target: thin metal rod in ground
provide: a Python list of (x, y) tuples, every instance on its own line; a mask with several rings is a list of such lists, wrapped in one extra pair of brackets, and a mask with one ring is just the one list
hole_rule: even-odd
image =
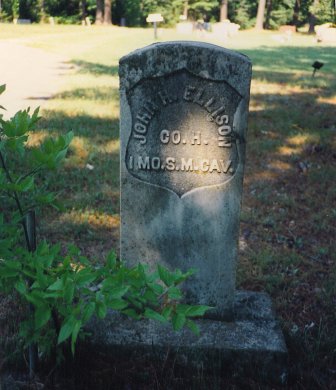
[[(34, 210), (30, 210), (25, 216), (24, 220), (24, 224), (26, 229), (29, 243), (28, 247), (30, 252), (36, 252), (36, 216)], [(38, 351), (37, 344), (31, 343), (29, 346), (29, 375), (32, 380), (34, 376), (37, 369), (38, 361)], [(34, 314), (34, 307), (30, 303), (29, 310), (32, 317)]]

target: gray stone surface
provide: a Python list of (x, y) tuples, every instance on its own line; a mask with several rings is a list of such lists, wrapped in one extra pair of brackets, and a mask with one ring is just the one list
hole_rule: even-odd
[(121, 258), (132, 265), (140, 261), (154, 266), (159, 263), (171, 269), (178, 268), (185, 270), (194, 267), (199, 272), (184, 285), (188, 302), (216, 306), (212, 316), (216, 319), (231, 319), (234, 298), (237, 246), (245, 153), (245, 142), (251, 73), (251, 63), (247, 57), (214, 45), (196, 42), (170, 42), (157, 44), (136, 51), (120, 59), (121, 133)]
[(234, 322), (200, 319), (196, 320), (201, 332), (200, 338), (187, 329), (175, 333), (170, 325), (166, 325), (150, 320), (135, 321), (112, 311), (104, 321), (93, 320), (87, 329), (93, 333), (89, 341), (95, 352), (100, 351), (112, 353), (116, 356), (125, 356), (129, 359), (141, 356), (157, 360), (165, 361), (168, 352), (178, 365), (185, 368), (194, 369), (201, 368), (215, 375), (225, 374), (229, 368), (247, 374), (249, 373), (263, 378), (282, 383), (286, 378), (286, 367), (287, 351), (282, 334), (274, 317), (270, 299), (267, 294), (243, 291), (235, 293), (234, 316)]

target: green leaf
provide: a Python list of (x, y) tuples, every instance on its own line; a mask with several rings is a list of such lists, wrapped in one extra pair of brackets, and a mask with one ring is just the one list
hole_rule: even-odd
[(170, 306), (168, 306), (164, 308), (162, 312), (162, 316), (167, 320), (169, 320), (170, 317), (173, 310), (174, 309)]
[(189, 309), (190, 309), (190, 305), (184, 304), (178, 304), (176, 307), (176, 312), (178, 313), (182, 313), (180, 314), (186, 315)]
[(71, 349), (73, 356), (75, 352), (75, 346), (78, 336), (79, 333), (82, 326), (82, 322), (79, 320), (77, 320), (73, 328), (73, 330), (71, 336)]
[(134, 309), (126, 309), (122, 311), (122, 313), (132, 318), (137, 320), (141, 318), (141, 314), (140, 316)]
[(106, 262), (109, 269), (112, 270), (115, 268), (116, 264), (116, 253), (113, 251), (112, 251), (108, 254)]
[(21, 270), (22, 266), (22, 264), (20, 262), (16, 261), (12, 261), (8, 260), (7, 262), (6, 260), (6, 267), (10, 269), (19, 270)]
[(148, 308), (147, 307), (144, 313), (144, 317), (162, 322), (164, 323), (168, 321), (167, 320), (164, 316), (153, 310)]
[(59, 290), (57, 291), (56, 291), (52, 293), (45, 293), (44, 296), (46, 299), (51, 298), (53, 298), (51, 299), (57, 298), (55, 299), (63, 297), (63, 291)]
[(26, 294), (25, 296), (28, 302), (32, 303), (35, 307), (38, 307), (45, 306), (45, 293), (43, 293), (37, 290), (33, 290), (30, 294)]
[[(128, 286), (122, 286), (120, 287), (112, 288), (107, 290), (109, 299), (118, 299), (123, 297), (128, 291), (130, 287)], [(105, 285), (107, 284), (103, 283), (104, 288), (107, 286)]]
[(65, 284), (64, 293), (64, 298), (67, 303), (71, 303), (73, 299), (75, 290), (75, 287), (73, 281), (74, 280), (68, 279)]
[(157, 298), (157, 295), (152, 291), (148, 289), (149, 290), (146, 290), (144, 294), (141, 296), (147, 301), (152, 302), (156, 302)]
[(62, 279), (57, 279), (54, 283), (47, 288), (47, 290), (52, 290), (50, 291), (58, 290), (62, 290), (64, 288), (64, 284)]
[(21, 295), (25, 295), (27, 291), (27, 287), (25, 282), (22, 280), (18, 280), (15, 284), (15, 288)]
[[(36, 280), (34, 284), (34, 288), (39, 288), (45, 289), (50, 283), (50, 277), (44, 273), (44, 269), (40, 266), (42, 266), (42, 262), (39, 257), (38, 259), (37, 257), (36, 261), (40, 263), (35, 266), (37, 270), (36, 275)], [(35, 285), (36, 281), (38, 283), (38, 287)]]
[(172, 286), (174, 282), (174, 278), (172, 274), (167, 269), (160, 265), (158, 265), (158, 271), (160, 279), (164, 282), (164, 284), (168, 287)]
[(194, 333), (198, 336), (200, 335), (200, 331), (198, 326), (192, 321), (191, 320), (187, 320), (186, 322), (186, 326)]
[(174, 284), (177, 285), (181, 283), (191, 276), (197, 272), (197, 270), (195, 269), (189, 269), (186, 273), (182, 273), (182, 271), (180, 270), (176, 270), (175, 273), (175, 277)]
[(34, 177), (29, 176), (22, 180), (18, 183), (20, 187), (20, 191), (25, 192), (26, 192), (33, 189), (34, 187)]
[(44, 255), (49, 254), (49, 250), (50, 250), (49, 246), (45, 240), (43, 240), (38, 246), (36, 252), (39, 255), (37, 256), (41, 256)]
[(63, 323), (59, 333), (57, 343), (59, 344), (66, 340), (68, 338), (69, 338), (75, 328), (77, 320), (76, 319), (74, 316), (71, 316)]
[(49, 204), (50, 205), (55, 206), (57, 193), (54, 193), (51, 192), (47, 194), (38, 194), (34, 197), (35, 201), (38, 205), (45, 205)]
[(41, 306), (37, 308), (35, 312), (35, 326), (38, 330), (39, 329), (45, 325), (49, 320), (51, 317), (51, 311), (49, 307), (47, 306)]
[(182, 292), (177, 287), (173, 286), (174, 287), (170, 287), (168, 291), (168, 297), (171, 299), (177, 300), (182, 298)]
[(102, 301), (97, 301), (96, 304), (96, 308), (97, 316), (101, 319), (105, 318), (105, 317), (107, 313), (107, 308), (106, 304)]
[(173, 327), (175, 331), (181, 330), (183, 327), (186, 321), (186, 318), (184, 314), (180, 313), (177, 313), (173, 315), (172, 320)]
[(4, 278), (9, 278), (16, 277), (18, 276), (20, 272), (18, 270), (7, 268), (2, 268), (0, 272), (1, 272), (1, 277)]
[(83, 311), (83, 315), (82, 317), (83, 323), (86, 323), (92, 316), (95, 310), (95, 304), (94, 302), (90, 302), (90, 303), (86, 305)]
[(176, 312), (179, 313), (180, 313), (186, 316), (191, 317), (203, 316), (208, 310), (213, 309), (213, 307), (202, 305), (192, 305), (180, 304), (176, 306)]
[(120, 310), (125, 309), (128, 305), (128, 304), (125, 300), (121, 299), (113, 299), (109, 301), (108, 304), (109, 307), (114, 310)]
[(4, 84), (5, 85), (0, 85), (0, 96), (6, 89), (6, 85)]
[(186, 312), (187, 317), (192, 317), (203, 316), (208, 310), (213, 309), (213, 307), (202, 305), (196, 305), (194, 306), (190, 306), (188, 310)]
[(147, 283), (147, 285), (156, 295), (160, 295), (163, 294), (164, 290), (164, 288), (160, 285), (162, 284), (152, 283)]
[(89, 269), (85, 268), (76, 273), (75, 280), (78, 286), (78, 287), (82, 287), (91, 284), (97, 277), (98, 276)]

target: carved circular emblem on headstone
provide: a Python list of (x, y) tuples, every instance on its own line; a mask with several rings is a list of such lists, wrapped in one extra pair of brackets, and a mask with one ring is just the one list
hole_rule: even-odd
[(142, 80), (127, 92), (127, 98), (131, 108), (132, 120), (132, 128), (126, 151), (126, 166), (129, 173), (138, 179), (147, 183), (165, 188), (176, 193), (179, 197), (196, 188), (217, 185), (227, 182), (236, 172), (239, 162), (236, 134), (233, 125), (233, 119), (241, 98), (240, 94), (231, 86), (224, 81), (209, 80), (194, 75), (185, 69), (165, 76)]

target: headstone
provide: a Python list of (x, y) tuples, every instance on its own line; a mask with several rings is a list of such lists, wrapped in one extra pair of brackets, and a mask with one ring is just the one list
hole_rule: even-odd
[(281, 25), (279, 28), (279, 32), (287, 34), (291, 34), (296, 33), (296, 26), (290, 25)]
[(231, 317), (234, 298), (239, 222), (245, 154), (245, 142), (251, 73), (251, 61), (243, 55), (209, 44), (180, 42), (159, 44), (134, 52), (120, 60), (121, 96), (121, 258), (132, 265), (137, 262), (144, 262), (154, 266), (161, 264), (171, 269), (178, 268), (184, 270), (195, 267), (197, 274), (183, 285), (189, 303), (204, 304), (216, 307), (211, 316), (221, 319)]
[(14, 24), (31, 24), (31, 20), (29, 19), (15, 19), (13, 20)]
[(176, 24), (176, 29), (177, 33), (184, 34), (192, 34), (193, 30), (193, 23), (185, 21)]
[(204, 304), (216, 307), (207, 318), (195, 319), (202, 335), (198, 337), (187, 329), (175, 333), (171, 326), (146, 319), (137, 322), (115, 312), (110, 312), (104, 322), (93, 320), (87, 330), (93, 334), (87, 349), (94, 347), (92, 357), (99, 350), (132, 360), (148, 358), (154, 361), (167, 362), (168, 354), (176, 366), (194, 370), (201, 369), (212, 375), (221, 375), (231, 369), (242, 374), (271, 380), (278, 383), (285, 382), (287, 351), (281, 331), (274, 316), (270, 299), (267, 294), (235, 290), (235, 277), (239, 221), (245, 154), (245, 143), (251, 73), (251, 62), (246, 56), (213, 45), (196, 42), (170, 42), (153, 45), (136, 51), (120, 60), (121, 142), (121, 258), (131, 265), (141, 262), (149, 264), (153, 268), (160, 264), (171, 269), (197, 268), (197, 274), (183, 285), (187, 301), (194, 304)]
[(240, 28), (240, 25), (233, 23), (232, 24), (229, 20), (225, 20), (227, 21), (216, 23), (215, 22), (212, 26), (212, 30), (213, 34), (217, 35), (225, 39), (226, 38), (231, 38), (237, 35)]
[(336, 43), (336, 29), (332, 23), (326, 23), (322, 25), (316, 26), (315, 27), (317, 42), (325, 42)]

